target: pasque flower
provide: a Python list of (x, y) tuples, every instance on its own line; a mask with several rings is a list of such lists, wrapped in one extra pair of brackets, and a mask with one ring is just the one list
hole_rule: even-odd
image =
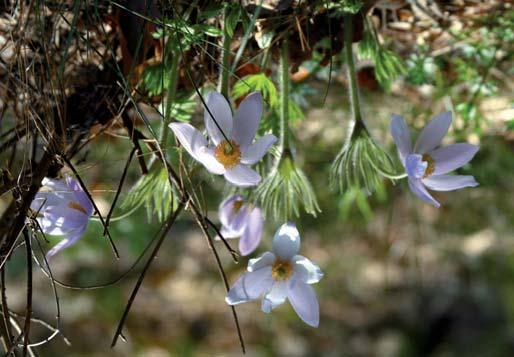
[(205, 125), (210, 142), (206, 140), (202, 133), (189, 124), (183, 123), (171, 123), (170, 127), (179, 141), (192, 157), (204, 165), (212, 174), (224, 175), (225, 179), (238, 187), (256, 186), (261, 180), (260, 175), (249, 167), (261, 160), (270, 147), (278, 139), (272, 134), (264, 135), (253, 144), (253, 140), (258, 129), (262, 110), (262, 95), (258, 92), (254, 92), (248, 95), (241, 103), (233, 119), (229, 103), (220, 93), (210, 92), (206, 99), (206, 108), (204, 114)]
[(93, 212), (93, 207), (92, 203), (77, 181), (68, 176), (65, 181), (58, 180), (47, 178), (43, 178), (42, 185), (31, 204), (31, 209), (37, 214), (36, 218), (43, 233), (51, 235), (60, 235), (65, 237), (47, 253), (47, 257), (54, 255), (59, 251), (75, 243), (82, 236), (86, 229), (89, 218)]
[(474, 187), (478, 185), (473, 176), (467, 175), (446, 175), (451, 171), (461, 167), (470, 161), (478, 150), (478, 146), (466, 143), (459, 143), (441, 147), (441, 143), (450, 126), (452, 119), (451, 112), (445, 112), (433, 118), (421, 132), (413, 148), (409, 130), (403, 118), (397, 115), (393, 115), (391, 123), (391, 133), (398, 149), (399, 158), (406, 170), (410, 189), (421, 199), (439, 208), (440, 204), (430, 195), (427, 189), (438, 191), (450, 191), (468, 187)]
[(284, 302), (287, 298), (296, 312), (303, 321), (309, 325), (315, 327), (319, 326), (319, 304), (314, 290), (310, 285), (318, 282), (323, 276), (321, 269), (305, 257), (298, 255), (300, 244), (300, 235), (294, 223), (286, 223), (279, 228), (275, 235), (272, 246), (272, 252), (266, 252), (258, 258), (249, 260), (247, 270), (235, 283), (229, 291), (226, 297), (226, 302), (231, 305), (235, 305), (257, 299), (263, 294), (262, 310), (267, 313)]
[(246, 203), (244, 199), (241, 195), (233, 195), (224, 200), (219, 207), (219, 215), (222, 226), (221, 233), (225, 239), (236, 238), (241, 237), (239, 241), (239, 251), (244, 256), (253, 252), (260, 243), (264, 219), (260, 208), (250, 203)]

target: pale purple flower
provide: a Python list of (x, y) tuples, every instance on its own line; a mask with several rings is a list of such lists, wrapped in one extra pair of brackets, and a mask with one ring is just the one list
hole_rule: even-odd
[(274, 142), (278, 139), (272, 134), (265, 135), (253, 143), (254, 138), (259, 126), (262, 110), (262, 95), (258, 92), (254, 92), (248, 95), (241, 103), (233, 119), (229, 103), (220, 93), (210, 92), (206, 99), (206, 105), (210, 110), (205, 109), (204, 116), (205, 125), (210, 141), (206, 140), (202, 133), (189, 124), (185, 123), (173, 123), (169, 125), (178, 140), (191, 156), (202, 164), (213, 174), (222, 175), (231, 183), (237, 186), (244, 187), (255, 186), (260, 182), (261, 176), (249, 166), (259, 162)]
[(65, 181), (58, 180), (47, 178), (43, 178), (42, 185), (31, 204), (31, 209), (38, 214), (36, 218), (43, 233), (51, 235), (58, 235), (65, 237), (47, 253), (47, 257), (54, 255), (59, 251), (75, 243), (85, 233), (89, 218), (93, 212), (93, 207), (92, 203), (77, 181), (68, 176)]
[(221, 202), (219, 209), (219, 215), (222, 226), (221, 231), (222, 236), (227, 239), (241, 237), (239, 241), (239, 250), (242, 255), (245, 256), (253, 252), (260, 243), (264, 220), (264, 218), (260, 208), (250, 203), (245, 203), (244, 198), (240, 195), (234, 195)]
[(300, 235), (294, 223), (286, 223), (279, 228), (275, 235), (272, 245), (272, 252), (266, 252), (258, 258), (249, 260), (247, 270), (235, 283), (229, 291), (225, 299), (228, 304), (234, 305), (257, 299), (263, 294), (261, 309), (268, 314), (272, 309), (284, 303), (287, 298), (296, 312), (303, 321), (309, 325), (315, 327), (319, 326), (319, 306), (315, 291), (310, 285), (318, 282), (323, 276), (321, 269), (307, 258), (298, 254), (300, 246)]
[(470, 161), (478, 150), (478, 146), (466, 143), (459, 143), (440, 147), (443, 138), (449, 129), (452, 119), (451, 112), (445, 112), (433, 118), (421, 132), (413, 149), (409, 130), (403, 118), (397, 115), (392, 115), (391, 132), (397, 147), (400, 159), (406, 170), (410, 189), (419, 197), (426, 202), (430, 203), (437, 207), (441, 205), (430, 194), (427, 189), (438, 191), (450, 191), (468, 187), (474, 187), (478, 185), (473, 176), (469, 175), (446, 175), (451, 171), (461, 167)]

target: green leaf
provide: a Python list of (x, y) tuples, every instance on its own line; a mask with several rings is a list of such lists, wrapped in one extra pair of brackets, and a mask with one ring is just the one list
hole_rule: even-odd
[(179, 98), (172, 104), (171, 113), (172, 117), (179, 121), (185, 122), (189, 122), (194, 113), (196, 109), (197, 105), (196, 101), (193, 98), (194, 94), (193, 96)]
[(251, 25), (252, 24), (252, 20), (251, 18), (246, 11), (243, 10), (241, 13), (241, 20), (243, 28), (243, 32), (246, 33)]
[(223, 35), (223, 31), (219, 28), (215, 27), (216, 26), (207, 25), (201, 24), (203, 25), (199, 25), (195, 26), (198, 30), (204, 33), (209, 36), (214, 37), (219, 37)]
[[(197, 102), (194, 100), (195, 94), (194, 92), (189, 95), (180, 95), (171, 105), (171, 110), (170, 115), (176, 120), (184, 122), (189, 122), (191, 119), (197, 107)], [(160, 104), (159, 111), (162, 113), (166, 112), (164, 111), (165, 100)]]
[(176, 205), (175, 197), (172, 193), (172, 189), (169, 183), (166, 168), (155, 164), (150, 167), (148, 174), (144, 176), (134, 185), (120, 207), (127, 209), (132, 209), (143, 202), (147, 209), (148, 219), (150, 222), (153, 213), (157, 215), (159, 222), (162, 222)]
[(249, 75), (236, 82), (232, 90), (232, 94), (235, 100), (236, 99), (246, 95), (251, 92), (256, 91), (260, 91), (263, 97), (264, 101), (268, 103), (272, 109), (278, 108), (279, 103), (279, 99), (276, 87), (269, 77), (268, 77), (263, 73), (258, 73), (260, 74)]
[(241, 17), (241, 9), (236, 3), (235, 5), (237, 6), (231, 6), (225, 19), (225, 23), (224, 23), (227, 34), (231, 37), (233, 37), (235, 29), (239, 20)]
[(406, 73), (406, 67), (401, 58), (397, 54), (390, 50), (386, 49), (381, 45), (369, 29), (364, 32), (363, 40), (359, 44), (359, 56), (362, 58), (367, 58), (373, 60), (375, 67), (375, 74), (378, 82), (384, 89), (388, 90), (393, 81), (400, 75)]
[(165, 70), (162, 63), (157, 63), (159, 64), (152, 65), (145, 68), (142, 75), (142, 84), (143, 88), (150, 96), (154, 96), (162, 94), (163, 90), (167, 88), (171, 85), (171, 73)]

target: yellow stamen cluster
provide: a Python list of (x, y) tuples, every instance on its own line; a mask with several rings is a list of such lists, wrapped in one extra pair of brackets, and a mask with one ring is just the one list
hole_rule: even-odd
[(422, 159), (424, 161), (428, 164), (424, 174), (423, 178), (425, 178), (432, 174), (434, 172), (435, 168), (435, 162), (433, 158), (429, 155), (427, 154), (423, 154)]
[(237, 214), (240, 210), (244, 202), (241, 198), (240, 200), (236, 200), (234, 203), (233, 208), (233, 212)]
[(293, 268), (292, 264), (288, 261), (284, 261), (277, 259), (273, 265), (272, 266), (272, 276), (274, 280), (278, 281), (282, 281), (286, 280), (291, 276), (293, 272)]
[(87, 215), (87, 211), (77, 202), (73, 201), (70, 201), (67, 206), (72, 209), (78, 210), (79, 211)]
[(240, 161), (241, 157), (241, 153), (239, 145), (232, 140), (228, 141), (224, 140), (220, 144), (216, 146), (214, 155), (217, 160), (226, 168), (231, 168), (236, 166)]

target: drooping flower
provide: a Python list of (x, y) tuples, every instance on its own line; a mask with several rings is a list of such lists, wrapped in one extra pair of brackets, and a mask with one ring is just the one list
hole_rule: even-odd
[(204, 165), (211, 173), (224, 176), (226, 180), (237, 186), (246, 187), (257, 185), (261, 179), (260, 175), (249, 167), (261, 160), (272, 144), (278, 139), (272, 134), (264, 135), (253, 144), (253, 140), (258, 129), (262, 110), (262, 95), (258, 92), (254, 92), (248, 95), (241, 103), (233, 119), (229, 103), (220, 93), (210, 92), (207, 96), (204, 117), (206, 127), (210, 142), (205, 139), (202, 133), (189, 124), (183, 123), (171, 123), (170, 127), (179, 141), (192, 157)]
[(260, 208), (250, 203), (245, 203), (244, 198), (240, 195), (233, 195), (222, 202), (219, 208), (219, 216), (222, 224), (221, 233), (223, 237), (228, 239), (241, 237), (239, 241), (239, 250), (242, 255), (245, 256), (253, 252), (260, 243), (264, 219)]
[(65, 181), (58, 180), (47, 178), (43, 178), (42, 185), (31, 204), (31, 209), (37, 214), (36, 218), (43, 233), (51, 235), (58, 235), (65, 237), (47, 253), (47, 257), (52, 256), (61, 250), (77, 242), (85, 232), (89, 218), (93, 212), (93, 207), (92, 203), (77, 181), (68, 176)]
[(472, 175), (446, 175), (451, 171), (461, 167), (469, 162), (474, 156), (478, 150), (478, 146), (466, 143), (459, 143), (440, 147), (443, 138), (451, 125), (452, 117), (451, 112), (445, 112), (433, 118), (421, 132), (413, 148), (409, 130), (403, 118), (397, 115), (393, 115), (391, 123), (391, 133), (398, 149), (399, 158), (406, 170), (410, 189), (419, 197), (426, 202), (430, 203), (436, 207), (440, 207), (439, 202), (434, 199), (427, 190), (442, 191), (450, 191), (468, 187), (474, 187), (478, 184)]
[(296, 312), (303, 321), (309, 325), (315, 327), (319, 326), (319, 304), (314, 290), (310, 285), (318, 282), (323, 276), (321, 269), (307, 258), (298, 254), (300, 246), (300, 235), (295, 225), (290, 222), (281, 226), (275, 235), (272, 246), (272, 252), (266, 252), (258, 258), (249, 260), (247, 270), (235, 283), (229, 291), (225, 299), (228, 304), (234, 305), (257, 299), (263, 294), (261, 309), (268, 313), (288, 299)]

